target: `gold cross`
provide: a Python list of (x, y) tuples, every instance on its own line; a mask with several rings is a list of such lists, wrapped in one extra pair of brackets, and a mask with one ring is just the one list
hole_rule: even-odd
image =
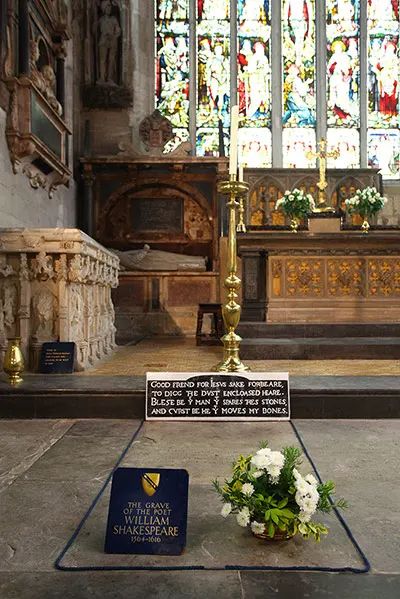
[(334, 210), (326, 205), (326, 195), (325, 191), (328, 185), (326, 178), (327, 158), (337, 158), (340, 154), (338, 149), (327, 152), (327, 144), (325, 139), (323, 137), (318, 143), (318, 152), (308, 151), (306, 155), (307, 159), (317, 158), (319, 162), (319, 179), (317, 186), (319, 190), (318, 197), (318, 205), (315, 212), (333, 211)]

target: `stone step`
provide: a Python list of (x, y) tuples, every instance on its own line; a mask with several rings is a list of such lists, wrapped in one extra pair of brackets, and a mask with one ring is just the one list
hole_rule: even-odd
[(239, 323), (238, 333), (244, 338), (306, 338), (319, 338), (324, 337), (328, 338), (349, 337), (400, 337), (400, 323), (353, 323), (323, 324), (314, 323), (304, 324), (253, 322), (244, 322)]
[[(124, 419), (143, 418), (145, 405), (145, 379), (141, 376), (102, 376), (60, 375), (44, 376), (27, 374), (20, 386), (12, 387), (0, 379), (0, 418), (24, 419), (29, 418), (101, 418)], [(290, 380), (292, 418), (314, 419), (329, 418), (360, 418), (364, 419), (393, 418), (400, 418), (400, 377), (392, 376), (292, 376)], [(270, 371), (274, 370), (271, 364)]]
[(400, 337), (341, 337), (273, 338), (258, 338), (243, 338), (240, 347), (240, 357), (245, 360), (280, 360), (293, 359), (297, 360), (340, 359), (400, 359)]

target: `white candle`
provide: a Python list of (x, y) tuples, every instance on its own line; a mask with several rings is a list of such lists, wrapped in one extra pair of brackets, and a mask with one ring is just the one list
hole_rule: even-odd
[(230, 140), (230, 151), (229, 174), (237, 176), (237, 169), (238, 147), (238, 135), (239, 113), (239, 109), (238, 105), (236, 105), (231, 107), (231, 117)]
[(243, 181), (244, 179), (244, 167), (243, 163), (239, 163), (239, 172), (238, 179), (239, 181)]

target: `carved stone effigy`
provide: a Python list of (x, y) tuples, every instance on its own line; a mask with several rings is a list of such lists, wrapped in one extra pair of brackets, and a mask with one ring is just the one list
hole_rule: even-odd
[(48, 341), (71, 341), (76, 343), (76, 366), (78, 370), (84, 370), (113, 352), (115, 348), (114, 308), (111, 298), (111, 289), (118, 286), (119, 258), (78, 229), (0, 229), (0, 359), (2, 364), (8, 337), (20, 336), (25, 357), (31, 369), (36, 370), (42, 344)]

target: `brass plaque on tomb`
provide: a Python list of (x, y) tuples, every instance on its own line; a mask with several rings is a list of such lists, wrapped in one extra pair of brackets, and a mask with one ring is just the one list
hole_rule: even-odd
[(139, 198), (132, 201), (131, 222), (133, 231), (139, 233), (155, 232), (174, 233), (183, 233), (183, 217), (184, 209), (183, 202), (180, 198), (165, 199)]

